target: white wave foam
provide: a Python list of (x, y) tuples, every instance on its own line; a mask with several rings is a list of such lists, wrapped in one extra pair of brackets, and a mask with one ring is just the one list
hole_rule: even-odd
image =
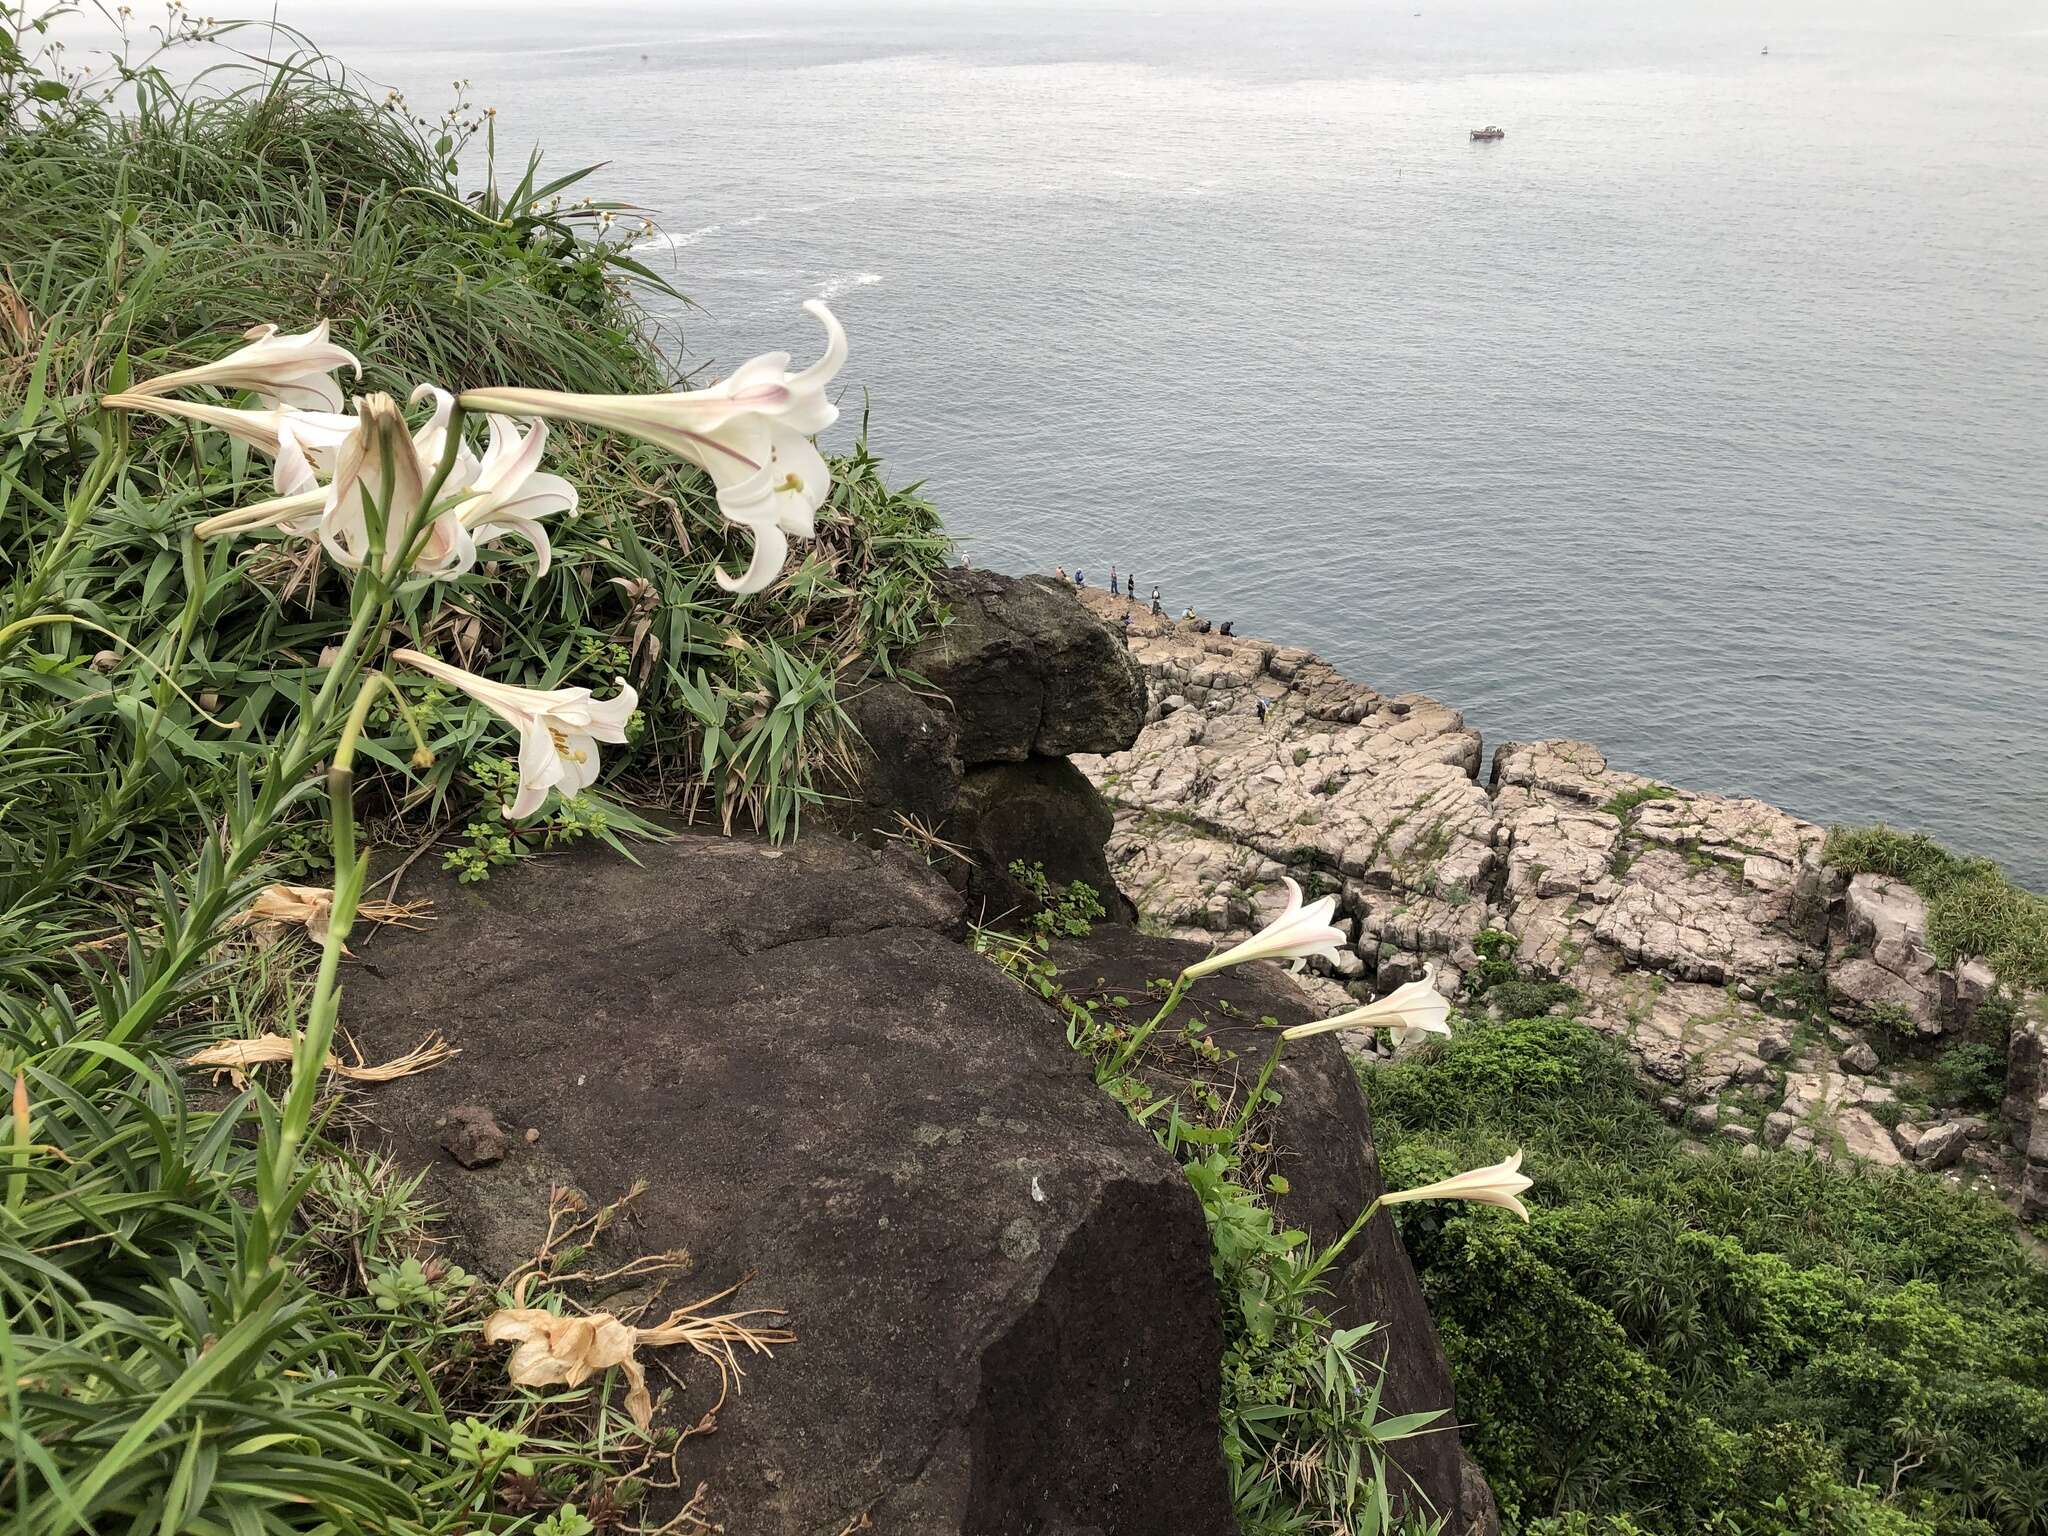
[(882, 274), (871, 272), (860, 272), (831, 277), (818, 286), (815, 297), (830, 302), (857, 288), (876, 285), (883, 281)]

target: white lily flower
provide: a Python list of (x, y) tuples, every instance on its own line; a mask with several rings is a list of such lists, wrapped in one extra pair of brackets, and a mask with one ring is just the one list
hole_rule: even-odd
[[(426, 485), (437, 466), (422, 463), (416, 441), (395, 401), (381, 393), (357, 398), (358, 426), (341, 447), (337, 469), (319, 524), (319, 538), (335, 563), (353, 571), (373, 562), (384, 575), (394, 575), (418, 531)], [(434, 579), (458, 575), (474, 564), (475, 546), (453, 502), (442, 501), (428, 517), (430, 530), (411, 561), (410, 574)], [(381, 547), (372, 548), (371, 502), (383, 511)]]
[(1407, 983), (1384, 998), (1325, 1020), (1293, 1026), (1281, 1032), (1284, 1039), (1292, 1040), (1347, 1029), (1390, 1029), (1397, 1044), (1404, 1044), (1423, 1034), (1450, 1036), (1450, 1001), (1433, 986), (1433, 973), (1424, 979)]
[(621, 692), (610, 701), (596, 701), (587, 688), (538, 690), (492, 681), (416, 651), (399, 648), (392, 657), (452, 685), (515, 727), (520, 735), (519, 786), (514, 802), (503, 810), (507, 819), (518, 820), (541, 808), (552, 788), (570, 798), (596, 780), (600, 766), (598, 742), (625, 743), (627, 720), (637, 706), (638, 694), (623, 678), (617, 680)]
[(811, 366), (792, 375), (787, 352), (763, 354), (741, 365), (731, 376), (706, 389), (651, 396), (595, 396), (512, 388), (469, 391), (461, 399), (468, 408), (584, 422), (651, 441), (705, 468), (716, 484), (721, 511), (728, 521), (753, 531), (757, 543), (746, 573), (736, 580), (718, 572), (720, 585), (740, 595), (764, 590), (780, 571), (788, 539), (814, 537), (816, 513), (830, 494), (830, 470), (809, 437), (834, 423), (839, 413), (824, 391), (843, 366), (848, 352), (843, 329), (826, 305), (813, 299), (803, 306), (827, 329), (826, 352)]
[(339, 413), (343, 403), (341, 390), (331, 373), (348, 366), (360, 380), (361, 364), (353, 353), (329, 341), (329, 322), (323, 320), (307, 332), (281, 336), (277, 325), (257, 325), (244, 334), (249, 344), (216, 361), (134, 384), (129, 393), (138, 396), (160, 396), (180, 389), (202, 385), (253, 392), (269, 406)]
[(314, 533), (328, 496), (319, 478), (333, 469), (341, 445), (354, 432), (358, 420), (354, 415), (298, 410), (289, 406), (262, 410), (247, 410), (133, 393), (104, 396), (101, 405), (113, 409), (132, 409), (213, 426), (274, 459), (273, 482), (280, 496), (205, 520), (195, 529), (202, 539), (269, 525), (300, 534)]
[(1182, 976), (1189, 980), (1221, 970), (1259, 960), (1302, 960), (1319, 955), (1335, 963), (1346, 935), (1331, 924), (1337, 898), (1327, 895), (1304, 907), (1300, 887), (1292, 878), (1282, 877), (1289, 894), (1284, 913), (1253, 936), (1234, 947), (1187, 968)]
[(536, 575), (545, 575), (551, 563), (551, 544), (539, 519), (559, 514), (575, 516), (580, 494), (565, 478), (538, 470), (547, 437), (546, 423), (537, 419), (522, 437), (516, 420), (493, 413), (488, 418), (488, 445), (467, 488), (473, 495), (460, 511), (461, 521), (479, 547), (507, 534), (518, 534), (532, 543), (537, 555)]
[(171, 418), (190, 420), (217, 428), (274, 459), (282, 453), (281, 434), (288, 428), (303, 450), (315, 457), (335, 449), (356, 427), (356, 417), (350, 414), (299, 410), (289, 407), (253, 410), (129, 392), (101, 397), (103, 408), (139, 410)]
[(1424, 1186), (1383, 1195), (1378, 1203), (1388, 1205), (1427, 1200), (1466, 1200), (1508, 1209), (1528, 1222), (1530, 1214), (1516, 1196), (1531, 1187), (1533, 1181), (1519, 1172), (1523, 1157), (1519, 1149), (1511, 1157), (1496, 1165), (1466, 1172)]

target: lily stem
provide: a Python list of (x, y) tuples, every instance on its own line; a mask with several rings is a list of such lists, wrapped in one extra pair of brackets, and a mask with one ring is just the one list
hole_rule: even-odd
[(1104, 1076), (1110, 1081), (1121, 1076), (1142, 1050), (1149, 1039), (1176, 1010), (1192, 983), (1192, 978), (1184, 971), (1175, 980), (1164, 1003), (1151, 1019), (1132, 1034), (1104, 1069)]
[(1348, 1245), (1368, 1224), (1381, 1205), (1381, 1199), (1375, 1198), (1344, 1233), (1322, 1251), (1311, 1265), (1298, 1276), (1298, 1284), (1304, 1289), (1310, 1285), (1341, 1256)]

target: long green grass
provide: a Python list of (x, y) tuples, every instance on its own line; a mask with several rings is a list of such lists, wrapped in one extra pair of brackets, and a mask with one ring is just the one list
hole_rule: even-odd
[[(311, 52), (262, 67), (195, 40), (220, 69), (138, 60), (99, 83), (57, 71), (18, 5), (0, 12), (0, 631), (0, 774), (0, 1430), (0, 1522), (11, 1532), (529, 1529), (564, 1502), (628, 1514), (662, 1478), (667, 1445), (638, 1436), (595, 1392), (513, 1393), (473, 1341), (491, 1286), (424, 1260), (411, 1186), (399, 1172), (300, 1134), (326, 1123), (296, 1072), (292, 1098), (189, 1078), (175, 1059), (222, 1034), (299, 1033), (312, 1006), (296, 951), (229, 936), (227, 919), (265, 878), (332, 879), (335, 834), (309, 801), (321, 743), (290, 736), (319, 687), (321, 653), (350, 623), (350, 587), (285, 542), (194, 543), (195, 521), (269, 493), (265, 466), (209, 434), (103, 415), (95, 400), (125, 380), (221, 354), (250, 323), (331, 319), (378, 389), (512, 383), (590, 391), (659, 389), (673, 371), (634, 294), (643, 284), (611, 209), (580, 202), (577, 178), (490, 164), (490, 124), (466, 105), (424, 125)], [(513, 681), (638, 685), (645, 724), (606, 795), (682, 808), (787, 837), (823, 794), (842, 741), (841, 680), (936, 622), (928, 576), (947, 548), (929, 506), (887, 486), (864, 444), (836, 466), (835, 491), (805, 560), (774, 592), (737, 609), (711, 581), (712, 563), (742, 564), (701, 476), (653, 452), (564, 430), (551, 437), (551, 464), (584, 494), (547, 576), (509, 557), (394, 610), (394, 629)], [(501, 740), (481, 712), (430, 688), (414, 696), (438, 753), (433, 769), (409, 775), (410, 742), (395, 712), (372, 713), (353, 801), (379, 835), (415, 845), (473, 816), (501, 833), (487, 785)], [(586, 808), (528, 833), (534, 840), (603, 828)], [(456, 168), (466, 153), (488, 190), (464, 198)]]
[(1924, 834), (1902, 832), (1882, 824), (1832, 827), (1824, 844), (1823, 861), (1851, 873), (1868, 872), (1894, 877), (1912, 886), (1928, 903), (1928, 941), (1943, 966), (1971, 956), (1987, 959), (2009, 987), (2048, 988), (2048, 899), (2013, 884), (1993, 860), (1954, 854)]

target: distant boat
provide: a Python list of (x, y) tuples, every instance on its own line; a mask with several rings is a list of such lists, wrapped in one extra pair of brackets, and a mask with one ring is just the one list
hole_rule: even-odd
[(1489, 125), (1483, 128), (1476, 128), (1471, 130), (1470, 135), (1471, 139), (1477, 141), (1486, 141), (1504, 139), (1506, 130), (1496, 126)]
[(1768, 56), (1769, 52), (1768, 45), (1764, 45), (1761, 51), (1763, 56)]

